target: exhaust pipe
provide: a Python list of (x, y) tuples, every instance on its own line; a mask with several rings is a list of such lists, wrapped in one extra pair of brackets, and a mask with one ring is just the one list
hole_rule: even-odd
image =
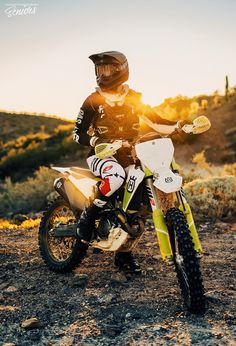
[(62, 177), (58, 178), (54, 181), (54, 188), (63, 198), (65, 200), (70, 204), (70, 202), (68, 197), (66, 193), (65, 186), (64, 186), (66, 179)]

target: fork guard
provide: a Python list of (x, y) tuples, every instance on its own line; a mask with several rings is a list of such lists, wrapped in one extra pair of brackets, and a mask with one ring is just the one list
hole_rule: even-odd
[(187, 220), (187, 223), (189, 227), (191, 236), (192, 236), (195, 251), (200, 254), (201, 252), (202, 254), (202, 248), (201, 244), (196, 227), (194, 221), (190, 206), (188, 203), (184, 203), (184, 208), (181, 204), (179, 207), (180, 210), (184, 213)]

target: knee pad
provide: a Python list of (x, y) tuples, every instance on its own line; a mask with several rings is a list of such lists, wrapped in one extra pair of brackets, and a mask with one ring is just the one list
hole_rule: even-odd
[(115, 192), (121, 187), (125, 180), (126, 175), (125, 171), (121, 165), (117, 162), (111, 161), (107, 161), (101, 168), (101, 176), (103, 179), (102, 183), (100, 184), (99, 189), (104, 196), (110, 196)]

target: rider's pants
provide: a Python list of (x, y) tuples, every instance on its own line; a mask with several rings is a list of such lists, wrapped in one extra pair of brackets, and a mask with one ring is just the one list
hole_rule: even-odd
[(105, 196), (108, 197), (110, 196), (120, 188), (125, 181), (126, 173), (124, 169), (118, 162), (114, 157), (104, 158), (106, 159), (100, 159), (95, 155), (94, 155), (87, 158), (87, 162), (90, 169), (95, 176), (100, 176), (103, 180), (99, 187), (100, 192)]

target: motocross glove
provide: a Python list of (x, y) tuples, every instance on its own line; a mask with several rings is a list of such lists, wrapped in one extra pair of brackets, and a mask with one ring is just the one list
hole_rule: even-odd
[(178, 128), (181, 129), (182, 129), (183, 126), (187, 124), (192, 124), (192, 121), (186, 119), (184, 120), (179, 120), (177, 123)]

